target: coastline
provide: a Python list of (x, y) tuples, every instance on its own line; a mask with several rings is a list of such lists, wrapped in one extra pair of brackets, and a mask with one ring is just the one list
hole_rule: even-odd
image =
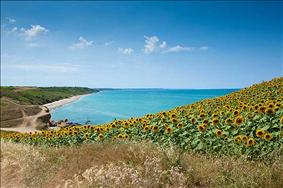
[[(48, 108), (49, 110), (50, 111), (62, 106), (80, 99), (82, 97), (86, 96), (91, 95), (91, 93), (89, 94), (78, 95), (67, 98), (42, 105), (40, 105), (40, 106)], [(23, 133), (34, 132), (39, 131), (41, 130), (37, 130), (34, 126), (34, 120), (30, 126), (24, 126), (10, 127), (4, 128), (0, 127), (0, 130), (3, 131), (11, 131)], [(29, 116), (29, 118), (31, 118), (39, 115), (37, 114), (35, 115)], [(43, 113), (41, 112), (40, 112), (38, 113)]]
[(49, 103), (42, 105), (42, 106), (46, 107), (51, 111), (57, 108), (65, 105), (80, 99), (82, 97), (87, 96), (92, 94), (84, 94), (82, 95), (78, 95), (63, 99)]

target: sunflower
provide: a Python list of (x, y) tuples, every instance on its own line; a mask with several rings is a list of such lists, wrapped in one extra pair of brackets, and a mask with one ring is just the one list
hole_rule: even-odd
[[(88, 134), (90, 133), (85, 133), (84, 136), (87, 140), (88, 139), (90, 135)], [(66, 136), (67, 136), (67, 135), (66, 134)]]
[(230, 118), (227, 118), (225, 121), (226, 124), (231, 125), (233, 122), (234, 121)]
[(205, 114), (203, 113), (202, 113), (198, 116), (202, 119), (205, 118)]
[(173, 119), (176, 118), (176, 114), (171, 114), (171, 118)]
[(177, 121), (174, 117), (172, 120), (171, 118), (172, 123), (175, 123), (173, 124), (177, 123)]
[(204, 132), (206, 128), (206, 126), (202, 124), (200, 125), (197, 126), (197, 127), (200, 132)]
[(265, 113), (266, 107), (262, 106), (259, 108), (259, 110), (260, 112)]
[(241, 135), (240, 139), (241, 137), (241, 142), (242, 140), (245, 144), (248, 140), (248, 137), (245, 135)]
[(213, 126), (214, 125), (217, 125), (219, 123), (219, 119), (218, 118), (214, 118), (212, 121)]
[(236, 117), (235, 122), (235, 124), (239, 125), (238, 126), (242, 124), (244, 120), (245, 119), (241, 116), (237, 116), (239, 117)]
[(128, 136), (130, 135), (127, 134), (123, 135), (124, 140), (125, 139), (128, 139), (130, 137)]
[(171, 127), (167, 127), (166, 130), (167, 133), (170, 134), (172, 133), (173, 129)]
[(206, 119), (204, 120), (203, 121), (204, 124), (208, 124), (210, 122)]
[(178, 123), (177, 127), (181, 129), (184, 125), (183, 123)]
[(245, 110), (243, 111), (247, 110), (247, 106), (245, 104), (242, 108), (242, 110)]
[(270, 115), (274, 113), (274, 110), (271, 108), (267, 108), (265, 111), (266, 114)]
[(212, 114), (212, 118), (217, 118), (219, 116), (216, 114)]
[(144, 129), (144, 131), (147, 131), (151, 128), (149, 126), (145, 126)]
[(217, 129), (216, 128), (215, 134), (218, 136), (222, 136), (223, 134), (223, 132), (221, 130)]
[(256, 110), (258, 110), (259, 106), (257, 105), (253, 108)]
[(272, 134), (270, 133), (266, 133), (264, 136), (264, 140), (269, 141), (272, 139)]
[(256, 136), (262, 138), (264, 136), (265, 132), (266, 131), (260, 129), (256, 131)]
[(273, 108), (274, 106), (274, 104), (270, 103), (268, 106), (268, 108)]
[(121, 135), (120, 133), (118, 136), (119, 139), (122, 139), (123, 137), (122, 133)]
[(275, 107), (274, 110), (276, 113), (280, 108), (279, 107)]
[(196, 120), (197, 119), (193, 118), (191, 120), (192, 124), (195, 124)]
[(158, 132), (159, 129), (158, 126), (153, 126), (152, 129), (153, 132)]
[(235, 137), (234, 140), (236, 143), (241, 143), (242, 139), (241, 141), (241, 136), (239, 135)]
[(281, 116), (280, 121), (283, 125), (283, 116)]
[(247, 141), (246, 146), (249, 147), (255, 145), (256, 142), (255, 141), (253, 138), (249, 138)]
[(103, 134), (99, 134), (98, 138), (99, 136), (99, 139), (103, 139), (104, 137), (104, 135)]
[(239, 110), (236, 110), (232, 113), (236, 116), (239, 115)]

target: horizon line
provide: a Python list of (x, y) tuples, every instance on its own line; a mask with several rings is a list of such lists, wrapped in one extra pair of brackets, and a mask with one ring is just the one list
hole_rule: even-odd
[(212, 90), (231, 89), (243, 89), (247, 87), (233, 88), (171, 88), (153, 87), (137, 87), (133, 88), (125, 87), (98, 87), (80, 86), (43, 86), (25, 85), (1, 85), (2, 88), (2, 86), (5, 87), (78, 87), (82, 88), (84, 87), (92, 89), (99, 89), (103, 90), (103, 89), (107, 90), (107, 89), (111, 90), (128, 89), (134, 89), (132, 90), (139, 89), (153, 89), (170, 90)]

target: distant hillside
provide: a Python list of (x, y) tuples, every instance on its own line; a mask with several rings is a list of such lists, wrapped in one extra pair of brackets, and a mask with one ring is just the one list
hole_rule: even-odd
[(32, 122), (36, 125), (36, 129), (40, 129), (45, 128), (50, 118), (50, 114), (49, 111), (45, 111), (41, 105), (59, 100), (73, 96), (96, 92), (99, 91), (95, 89), (76, 87), (22, 87), (2, 86), (0, 94), (1, 98), (1, 116), (0, 120), (2, 129), (3, 127), (10, 128), (22, 126), (31, 126)]
[(73, 96), (78, 95), (86, 94), (96, 92), (99, 90), (82, 87), (20, 87), (6, 86), (2, 86), (1, 89), (0, 94), (1, 98), (6, 97), (11, 99), (20, 104), (29, 105), (41, 105), (59, 100)]

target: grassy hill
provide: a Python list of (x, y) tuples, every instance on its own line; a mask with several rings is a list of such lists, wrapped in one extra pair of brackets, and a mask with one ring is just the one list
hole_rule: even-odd
[(37, 105), (41, 105), (52, 102), (62, 99), (70, 97), (76, 95), (88, 94), (89, 93), (96, 92), (99, 90), (81, 87), (19, 87), (7, 86), (3, 86), (1, 87), (0, 96), (1, 98), (6, 97), (11, 99), (21, 104)]

